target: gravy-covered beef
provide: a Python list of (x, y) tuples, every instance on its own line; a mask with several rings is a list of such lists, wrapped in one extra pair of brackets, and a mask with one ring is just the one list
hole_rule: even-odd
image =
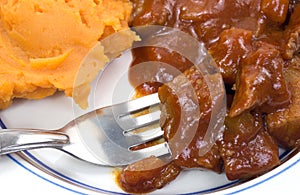
[(164, 131), (164, 137), (169, 143), (170, 148), (174, 155), (174, 162), (181, 167), (201, 167), (213, 170), (217, 172), (221, 172), (222, 166), (222, 161), (217, 147), (215, 144), (205, 155), (201, 156), (199, 152), (201, 149), (202, 145), (200, 144), (204, 137), (208, 127), (211, 115), (212, 106), (210, 92), (208, 87), (199, 68), (194, 66), (183, 72), (185, 73), (175, 78), (172, 82), (162, 86), (158, 92), (162, 107), (161, 126)]
[(236, 77), (239, 66), (242, 60), (247, 57), (252, 50), (252, 42), (253, 32), (251, 31), (238, 28), (232, 28), (223, 31), (220, 36), (217, 42), (211, 46), (209, 51), (212, 56), (217, 64), (223, 77), (225, 83), (232, 85), (236, 82)]
[(258, 109), (265, 113), (269, 113), (273, 111), (278, 108), (282, 108), (289, 104), (290, 96), (283, 73), (284, 62), (281, 56), (279, 51), (273, 45), (262, 42), (257, 44), (257, 48), (242, 62), (237, 75), (236, 86), (237, 89), (233, 101), (232, 106), (229, 113), (229, 116), (233, 117), (238, 115), (245, 111), (249, 110)]
[(280, 109), (272, 113), (267, 116), (267, 124), (269, 133), (278, 141), (281, 146), (288, 148), (292, 148), (296, 146), (300, 139), (300, 57), (294, 57), (296, 58), (292, 61), (293, 65), (285, 72), (285, 77), (291, 90), (292, 97), (290, 105), (285, 109)]
[(226, 128), (224, 132), (223, 136), (218, 142), (218, 144), (222, 158), (224, 161), (224, 166), (226, 174), (229, 180), (233, 180), (241, 178), (249, 178), (255, 176), (260, 175), (266, 172), (276, 166), (280, 163), (278, 155), (278, 147), (269, 134), (264, 130), (263, 126), (262, 121), (258, 116), (254, 116), (248, 112), (244, 112), (244, 113), (236, 117), (231, 118), (229, 117), (226, 118), (225, 123)]
[(284, 49), (285, 49), (284, 55), (283, 56), (288, 59), (290, 59), (298, 52), (299, 54), (300, 50), (300, 3), (299, 3), (294, 6), (293, 7), (293, 11), (291, 15), (290, 19), (287, 26), (285, 30), (286, 37), (286, 41)]
[[(166, 48), (146, 47), (135, 48), (132, 53), (133, 57), (132, 68), (136, 65), (151, 61), (164, 63), (177, 69), (179, 74), (173, 75), (173, 79), (166, 83), (148, 82), (138, 86), (137, 91), (146, 94), (158, 91), (162, 106), (161, 127), (173, 153), (173, 160), (169, 166), (179, 168), (204, 168), (219, 172), (224, 170), (229, 180), (251, 178), (269, 171), (280, 164), (278, 153), (278, 144), (287, 148), (299, 147), (300, 141), (300, 117), (299, 71), (300, 23), (300, 4), (298, 0), (232, 0), (228, 1), (212, 0), (132, 0), (134, 8), (131, 20), (131, 26), (146, 25), (161, 25), (179, 29), (203, 43), (218, 66), (226, 87), (228, 111), (222, 134), (204, 155), (199, 153), (203, 144), (203, 138), (211, 118), (211, 98), (205, 81), (196, 66), (175, 51), (167, 50), (170, 39), (165, 41)], [(159, 175), (152, 177), (155, 171), (146, 176), (135, 174), (134, 181), (138, 181), (140, 176), (143, 182), (150, 183), (153, 190), (153, 178), (163, 179)], [(133, 175), (126, 175), (127, 167), (121, 175), (121, 183), (128, 183)], [(131, 182), (131, 188), (144, 186), (138, 182)], [(157, 73), (171, 74), (164, 69), (157, 68)], [(154, 71), (150, 62), (149, 66), (145, 68), (145, 72)], [(129, 74), (129, 78), (134, 81), (138, 78), (133, 74)], [(169, 182), (176, 177), (166, 177)], [(181, 171), (172, 171), (176, 176)], [(129, 189), (123, 186), (125, 190)]]
[(150, 192), (157, 189), (161, 188), (173, 180), (180, 174), (181, 168), (177, 166), (172, 162), (167, 163), (162, 161), (158, 158), (151, 156), (153, 157), (146, 158), (130, 165), (123, 170), (118, 177), (119, 183), (122, 188), (128, 192), (133, 193), (143, 193)]

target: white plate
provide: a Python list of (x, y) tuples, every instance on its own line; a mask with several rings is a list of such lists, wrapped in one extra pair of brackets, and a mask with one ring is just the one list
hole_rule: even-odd
[[(126, 194), (118, 186), (115, 181), (115, 173), (117, 169), (98, 166), (78, 160), (60, 151), (53, 149), (40, 149), (30, 151), (20, 152), (17, 156), (13, 155), (9, 156), (14, 161), (32, 173), (36, 174), (40, 178), (67, 190), (79, 194), (100, 194), (104, 193), (113, 194)], [(59, 128), (75, 117), (90, 110), (81, 111), (73, 102), (71, 98), (67, 98), (63, 94), (59, 93), (57, 95), (37, 101), (22, 100), (18, 100), (9, 108), (1, 112), (1, 118), (4, 124), (8, 128), (37, 128), (54, 129)], [(276, 179), (292, 168), (296, 166), (300, 160), (300, 155), (299, 153), (277, 168), (262, 176), (247, 182), (239, 181), (227, 181), (225, 174), (219, 174), (209, 171), (190, 170), (182, 172), (177, 179), (162, 189), (154, 192), (151, 194), (176, 194), (227, 193), (235, 193), (248, 191), (255, 187), (262, 185), (268, 181)], [(103, 75), (98, 77), (93, 84), (94, 88), (88, 101), (94, 105), (90, 105), (90, 109), (108, 105), (122, 100), (126, 100), (132, 95), (133, 91), (128, 82), (127, 75), (127, 68), (130, 62), (130, 55), (128, 51), (126, 54), (112, 63)], [(283, 158), (288, 154), (282, 151), (281, 158)], [(114, 99), (116, 92), (119, 99)], [(27, 163), (24, 165), (23, 160)], [(118, 90), (113, 90), (118, 87)]]

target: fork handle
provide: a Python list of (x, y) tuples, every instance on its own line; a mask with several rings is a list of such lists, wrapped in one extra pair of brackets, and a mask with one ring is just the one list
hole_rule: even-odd
[(24, 129), (4, 129), (0, 130), (0, 155), (12, 153), (25, 150), (41, 148), (49, 147), (54, 148), (60, 148), (65, 145), (69, 143), (69, 138), (67, 135), (57, 131), (46, 130)]

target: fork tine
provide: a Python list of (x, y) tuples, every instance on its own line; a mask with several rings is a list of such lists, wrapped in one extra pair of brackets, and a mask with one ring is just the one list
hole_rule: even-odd
[(166, 154), (170, 154), (171, 156), (171, 152), (167, 143), (168, 142), (163, 142), (163, 143), (152, 146), (138, 150), (134, 151), (131, 152), (138, 154), (139, 154), (145, 158), (146, 157), (155, 156), (157, 157), (162, 156)]
[(118, 123), (122, 129), (126, 130), (124, 131), (129, 131), (133, 130), (150, 125), (159, 121), (160, 119), (160, 110), (152, 112), (143, 115), (142, 116), (134, 117), (130, 116), (124, 117), (117, 119)]
[(142, 144), (156, 139), (162, 137), (163, 133), (163, 132), (160, 127), (156, 128), (153, 129), (149, 130), (148, 130), (144, 132), (136, 134), (131, 134), (129, 135), (125, 134), (126, 143), (128, 148)]
[(153, 93), (155, 94), (152, 94), (126, 102), (114, 105), (112, 108), (114, 113), (121, 117), (130, 113), (136, 112), (140, 110), (144, 109), (151, 106), (157, 105), (161, 102), (160, 101), (158, 97), (158, 93)]
[[(150, 95), (127, 102), (101, 108), (79, 117), (76, 121), (76, 128), (71, 128), (74, 134), (82, 135), (88, 146), (91, 146), (93, 154), (100, 158), (102, 164), (114, 166), (126, 165), (126, 164), (137, 161), (150, 156), (159, 156), (170, 153), (167, 143), (151, 146), (137, 150), (131, 148), (157, 139), (162, 138), (164, 132), (161, 129), (158, 122), (160, 118), (160, 111), (157, 109), (159, 105), (160, 101), (157, 93)], [(86, 129), (95, 132), (91, 137), (90, 134), (84, 135), (79, 131), (86, 132)], [(144, 115), (139, 115), (146, 112), (143, 111), (151, 112)], [(131, 116), (138, 116), (132, 119)], [(84, 153), (82, 158), (84, 160)]]

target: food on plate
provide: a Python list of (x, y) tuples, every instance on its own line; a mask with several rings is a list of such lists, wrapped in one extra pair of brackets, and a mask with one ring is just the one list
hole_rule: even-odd
[(299, 145), (300, 143), (300, 96), (300, 60), (298, 56), (285, 72), (285, 77), (288, 83), (288, 85), (292, 93), (292, 96), (290, 105), (284, 108), (272, 113), (268, 115), (266, 120), (268, 131), (279, 144), (284, 147), (288, 148), (292, 148)]
[[(279, 146), (288, 149), (298, 147), (300, 142), (299, 92), (300, 56), (300, 1), (278, 0), (235, 0), (229, 1), (207, 0), (200, 1), (186, 0), (151, 0), (147, 1), (133, 0), (133, 8), (130, 25), (134, 26), (152, 24), (177, 28), (189, 34), (204, 44), (215, 61), (222, 75), (226, 91), (228, 108), (224, 128), (214, 145), (203, 155), (199, 155), (203, 137), (210, 119), (211, 105), (211, 98), (206, 85), (198, 68), (183, 56), (166, 48), (160, 47), (142, 47), (133, 49), (133, 67), (145, 62), (162, 62), (174, 67), (182, 73), (173, 75), (166, 69), (160, 69), (152, 76), (170, 75), (175, 78), (171, 81), (166, 83), (146, 82), (137, 87), (137, 93), (144, 95), (148, 93), (158, 92), (162, 105), (161, 126), (164, 133), (164, 137), (169, 143), (171, 151), (176, 154), (172, 160), (162, 166), (151, 171), (147, 165), (161, 163), (157, 158), (151, 157), (140, 161), (128, 166), (120, 173), (119, 179), (120, 187), (126, 191), (137, 193), (149, 192), (162, 187), (176, 178), (181, 171), (190, 168), (202, 168), (211, 170), (218, 173), (224, 172), (229, 180), (253, 178), (273, 169), (280, 164), (279, 153)], [(188, 101), (199, 107), (200, 115), (189, 115), (189, 120), (197, 122), (198, 126), (190, 123), (191, 128), (182, 128), (188, 118), (182, 117), (182, 113)], [(163, 178), (159, 175), (166, 166), (173, 166), (165, 174), (171, 176)], [(179, 147), (187, 136), (193, 136), (184, 148)], [(193, 86), (194, 96), (185, 87), (188, 83)], [(133, 73), (129, 72), (130, 80), (134, 83), (137, 79)], [(153, 71), (152, 63), (147, 63), (145, 70)], [(174, 141), (175, 134), (181, 138)], [(156, 185), (153, 181), (161, 185)]]
[[(72, 96), (74, 87), (80, 87), (84, 91), (84, 85), (88, 86), (102, 67), (104, 63), (97, 66), (90, 66), (90, 77), (81, 78), (81, 86), (74, 86), (75, 79), (79, 69), (81, 62), (89, 50), (101, 39), (115, 32), (123, 30), (128, 28), (128, 22), (132, 8), (132, 3), (128, 0), (105, 0), (101, 1), (85, 0), (60, 1), (48, 0), (32, 0), (24, 1), (2, 0), (0, 6), (0, 64), (0, 85), (1, 89), (0, 94), (0, 109), (5, 109), (11, 104), (14, 98), (18, 98), (37, 99), (52, 95), (57, 91), (64, 91), (67, 96)], [(104, 62), (108, 61), (103, 52), (100, 50), (98, 58)], [(135, 39), (134, 34), (129, 33), (127, 38), (131, 40)], [(83, 102), (81, 106), (86, 107), (86, 102), (79, 99), (78, 102)]]
[[(193, 66), (186, 70), (183, 74), (178, 76), (171, 82), (160, 87), (158, 92), (161, 103), (161, 108), (162, 112), (161, 117), (161, 126), (164, 133), (164, 138), (168, 143), (171, 151), (173, 151), (175, 165), (188, 168), (199, 167), (204, 167), (220, 173), (222, 169), (222, 161), (216, 144), (215, 143), (207, 153), (202, 156), (199, 152), (202, 146), (201, 141), (203, 141), (211, 118), (212, 110), (212, 102), (209, 88), (199, 68)], [(213, 75), (210, 77), (216, 77), (210, 79), (218, 79), (218, 75)], [(184, 83), (189, 83), (189, 85), (184, 85)], [(226, 92), (223, 92), (222, 96), (224, 96)], [(189, 144), (185, 146), (186, 142)]]
[(181, 168), (173, 162), (167, 163), (163, 162), (161, 159), (151, 156), (135, 163), (131, 164), (123, 170), (122, 174), (120, 174), (118, 179), (120, 185), (125, 191), (133, 193), (141, 193), (155, 190), (161, 188), (168, 183), (173, 180), (180, 174)]
[(274, 45), (262, 42), (253, 43), (253, 50), (243, 61), (240, 65), (236, 81), (236, 89), (232, 105), (230, 109), (229, 116), (233, 117), (237, 116), (246, 111), (255, 109), (259, 109), (263, 113), (270, 113), (289, 104), (290, 98), (290, 94), (283, 74), (284, 61), (280, 55), (280, 52), (276, 49)]
[[(161, 126), (164, 131), (164, 138), (167, 141), (171, 151), (174, 151), (174, 158), (171, 162), (162, 162), (159, 158), (152, 157), (139, 161), (125, 168), (119, 178), (119, 183), (122, 188), (129, 192), (139, 193), (152, 191), (160, 188), (176, 178), (179, 174), (182, 168), (188, 168), (203, 167), (221, 173), (223, 163), (217, 145), (214, 143), (210, 150), (203, 156), (198, 153), (202, 145), (200, 144), (207, 130), (211, 116), (211, 98), (208, 87), (199, 69), (193, 66), (177, 77), (173, 81), (159, 88), (159, 97), (161, 101), (161, 108), (162, 112), (161, 119)], [(158, 162), (162, 165), (154, 170), (152, 164), (159, 165)], [(189, 82), (192, 84), (183, 86), (183, 84)], [(132, 178), (135, 178), (137, 182), (132, 182)], [(188, 144), (186, 149), (184, 144)], [(180, 151), (178, 154), (175, 151)]]
[(217, 141), (220, 153), (220, 154), (224, 162), (224, 169), (228, 179), (233, 180), (237, 179), (250, 178), (261, 174), (270, 170), (276, 166), (280, 163), (278, 155), (279, 155), (278, 146), (269, 134), (265, 130), (263, 126), (262, 116), (258, 114), (254, 115), (248, 112), (244, 112), (238, 116), (226, 118), (225, 123), (225, 129), (222, 138)]

